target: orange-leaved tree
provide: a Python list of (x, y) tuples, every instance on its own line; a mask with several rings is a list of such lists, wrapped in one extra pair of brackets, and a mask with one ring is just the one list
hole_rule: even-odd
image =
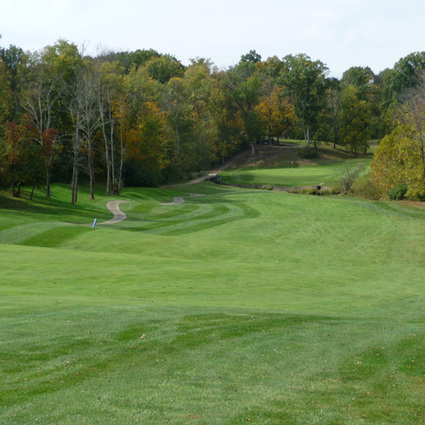
[(294, 125), (297, 119), (293, 106), (283, 94), (283, 88), (275, 85), (273, 85), (261, 99), (256, 108), (260, 122), (263, 128), (264, 133), (270, 141), (273, 137), (279, 138), (290, 130)]

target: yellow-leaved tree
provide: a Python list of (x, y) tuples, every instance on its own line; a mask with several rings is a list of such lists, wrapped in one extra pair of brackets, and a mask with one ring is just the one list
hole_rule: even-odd
[(425, 200), (425, 164), (423, 160), (423, 141), (421, 141), (422, 136), (411, 126), (407, 124), (399, 124), (392, 133), (384, 138), (376, 150), (371, 165), (371, 178), (384, 195), (399, 186), (406, 186), (407, 191), (406, 196), (414, 199)]
[(405, 185), (407, 189), (406, 196), (414, 199), (425, 200), (425, 72), (422, 71), (417, 77), (418, 84), (404, 94), (404, 102), (400, 109), (398, 124), (391, 134), (383, 139), (376, 151), (371, 166), (371, 175), (375, 183), (385, 193), (400, 185)]
[(266, 135), (269, 141), (274, 137), (278, 139), (293, 127), (297, 119), (293, 106), (283, 94), (283, 88), (269, 83), (271, 88), (265, 90), (266, 94), (262, 96), (259, 103), (256, 107), (256, 110), (265, 135)]

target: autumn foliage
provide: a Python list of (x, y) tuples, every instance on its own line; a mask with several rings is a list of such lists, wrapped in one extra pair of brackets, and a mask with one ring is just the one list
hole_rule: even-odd
[[(339, 146), (355, 155), (366, 152), (370, 138), (384, 138), (372, 165), (372, 178), (384, 193), (400, 182), (408, 186), (408, 196), (419, 198), (423, 196), (424, 152), (423, 145), (424, 89), (417, 77), (425, 62), (420, 60), (424, 55), (416, 54), (399, 61), (393, 69), (376, 76), (369, 67), (352, 67), (340, 79), (329, 78), (327, 65), (304, 54), (288, 55), (280, 59), (275, 56), (264, 61), (255, 50), (243, 55), (237, 65), (219, 71), (210, 60), (195, 58), (187, 67), (173, 56), (149, 50), (133, 52), (106, 53), (93, 57), (80, 52), (77, 46), (64, 40), (59, 41), (35, 53), (26, 53), (15, 47), (0, 50), (0, 166), (2, 170), (0, 185), (14, 189), (23, 185), (43, 185), (50, 196), (50, 178), (71, 183), (73, 204), (78, 200), (78, 184), (89, 184), (92, 200), (96, 185), (104, 184), (107, 195), (120, 194), (123, 184), (156, 186), (165, 183), (189, 178), (194, 174), (215, 166), (243, 149), (249, 148), (254, 156), (256, 144), (278, 142), (280, 138), (304, 138), (309, 151), (320, 141)], [(400, 95), (406, 90), (422, 90), (422, 96), (411, 95), (409, 102), (404, 102), (403, 119), (391, 120), (391, 113), (400, 103)]]

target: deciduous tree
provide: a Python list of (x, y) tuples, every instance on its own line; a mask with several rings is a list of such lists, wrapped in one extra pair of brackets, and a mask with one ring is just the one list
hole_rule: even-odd
[(6, 123), (5, 135), (1, 150), (1, 154), (6, 164), (6, 171), (12, 190), (13, 197), (19, 197), (22, 184), (30, 184), (35, 186), (40, 173), (40, 159), (42, 155), (40, 151), (40, 147), (34, 143), (34, 137), (38, 130), (33, 126), (28, 116), (24, 116), (22, 122), (17, 123), (13, 122)]
[[(63, 116), (64, 105), (69, 105), (69, 96), (73, 91), (76, 74), (82, 65), (82, 60), (76, 46), (60, 39), (56, 44), (46, 47), (41, 54), (36, 52), (30, 57), (28, 68), (23, 71), (22, 79), (24, 79), (21, 97), (21, 103), (26, 112), (30, 115), (33, 124), (38, 132), (37, 140), (41, 148), (45, 140), (43, 136), (44, 132), (53, 128), (57, 129), (68, 119)], [(45, 163), (46, 183), (46, 196), (50, 198), (50, 177), (53, 156)]]
[(262, 131), (256, 108), (259, 102), (262, 91), (262, 80), (261, 75), (257, 70), (255, 62), (249, 61), (241, 61), (238, 65), (229, 69), (223, 83), (227, 91), (228, 96), (238, 108), (240, 112), (240, 116), (243, 123), (243, 129), (246, 140), (251, 149), (251, 154), (254, 155), (255, 151), (255, 141), (262, 136)]
[(366, 100), (359, 99), (357, 95), (357, 91), (354, 86), (350, 85), (344, 90), (343, 90), (341, 102), (341, 127), (340, 129), (343, 142), (356, 157), (359, 152), (366, 152), (369, 145), (369, 141), (371, 133), (371, 115), (372, 109), (370, 103)]
[(405, 104), (399, 110), (399, 116), (398, 125), (391, 134), (387, 136), (382, 140), (375, 153), (371, 166), (371, 175), (377, 186), (381, 188), (382, 192), (386, 193), (397, 186), (404, 185), (408, 188), (407, 195), (408, 197), (425, 200), (425, 142), (424, 138), (425, 130), (425, 102), (424, 98), (425, 88), (421, 83), (416, 89), (409, 94), (406, 98)]
[(269, 79), (264, 83), (265, 93), (261, 98), (259, 103), (256, 109), (258, 113), (259, 120), (263, 128), (264, 133), (270, 141), (274, 136), (278, 139), (292, 128), (297, 118), (296, 118), (293, 105), (292, 105), (284, 94), (284, 89), (276, 85)]
[(308, 56), (304, 54), (299, 54), (295, 56), (291, 55), (286, 56), (283, 60), (284, 68), (281, 75), (282, 82), (285, 87), (288, 94), (294, 97), (295, 113), (302, 122), (304, 131), (305, 139), (307, 142), (307, 147), (310, 148), (312, 129), (316, 123), (319, 112), (323, 106), (325, 100), (324, 95), (326, 91), (326, 83), (325, 79), (328, 71), (327, 67), (319, 60), (314, 61)]

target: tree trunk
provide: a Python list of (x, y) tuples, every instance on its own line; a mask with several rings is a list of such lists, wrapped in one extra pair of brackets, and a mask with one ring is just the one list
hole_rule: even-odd
[(185, 174), (182, 160), (181, 149), (180, 135), (177, 123), (177, 119), (175, 123), (176, 141), (176, 145), (177, 153), (179, 164), (180, 171), (181, 175), (181, 178), (184, 178)]
[(92, 149), (91, 142), (89, 142), (88, 145), (88, 166), (89, 170), (90, 188), (90, 199), (93, 200), (95, 199), (94, 194), (94, 171), (92, 155)]
[(35, 193), (36, 182), (34, 182), (31, 193), (30, 197), (30, 201), (34, 200), (33, 199), (34, 191)]
[(311, 126), (307, 125), (307, 148), (310, 149), (311, 142), (310, 137), (310, 127)]
[(51, 197), (50, 184), (50, 170), (51, 169), (47, 168), (46, 173), (46, 197), (50, 198)]
[(94, 191), (94, 173), (92, 169), (90, 172), (90, 200), (95, 200)]
[[(71, 185), (72, 193), (72, 198), (71, 202), (74, 206), (77, 202), (78, 186), (78, 146), (74, 144), (74, 150), (73, 169)], [(78, 142), (73, 142), (76, 143)]]
[(118, 185), (118, 195), (121, 195), (122, 183), (123, 166), (124, 158), (124, 149), (123, 134), (122, 123), (121, 121), (120, 142), (120, 164), (119, 168)]
[(419, 135), (420, 145), (421, 159), (422, 161), (423, 175), (425, 181), (425, 157), (424, 140), (422, 132), (422, 129), (419, 125)]
[(12, 181), (12, 196), (15, 197), (19, 198), (20, 195), (19, 186), (17, 187), (14, 181)]
[(106, 169), (106, 192), (107, 196), (111, 196), (111, 168), (110, 164), (109, 145), (109, 141), (107, 137), (106, 138), (106, 133), (107, 132), (103, 131), (104, 140), (105, 144), (105, 149)]
[(99, 97), (98, 104), (100, 116), (102, 132), (103, 136), (105, 149), (106, 171), (106, 192), (107, 196), (111, 196), (111, 167), (110, 163), (109, 144), (109, 138), (107, 134), (105, 118), (104, 113), (105, 115), (104, 99), (101, 97)]
[(255, 147), (254, 142), (251, 142), (251, 152), (250, 156), (254, 156), (255, 154)]
[(74, 206), (77, 202), (78, 198), (78, 170), (75, 168), (73, 172), (72, 183), (71, 182), (72, 190), (72, 200), (71, 202)]
[[(110, 136), (110, 160), (111, 174), (113, 189), (114, 194), (115, 192), (116, 177), (115, 172), (115, 154), (113, 133), (111, 133)], [(113, 131), (113, 129), (110, 130)]]
[(74, 206), (75, 204), (75, 182), (76, 178), (75, 173), (75, 167), (74, 165), (73, 170), (71, 184), (71, 202)]
[(107, 177), (106, 192), (107, 196), (110, 196), (111, 194), (111, 170), (109, 158), (108, 156), (107, 165)]
[(106, 193), (109, 197), (111, 194), (111, 162), (109, 150), (109, 139), (106, 134), (106, 133), (105, 129), (103, 132), (105, 144), (105, 149), (106, 169), (107, 176), (106, 181)]
[(76, 204), (78, 200), (78, 170), (77, 168), (76, 180), (75, 193), (74, 195), (75, 201)]

